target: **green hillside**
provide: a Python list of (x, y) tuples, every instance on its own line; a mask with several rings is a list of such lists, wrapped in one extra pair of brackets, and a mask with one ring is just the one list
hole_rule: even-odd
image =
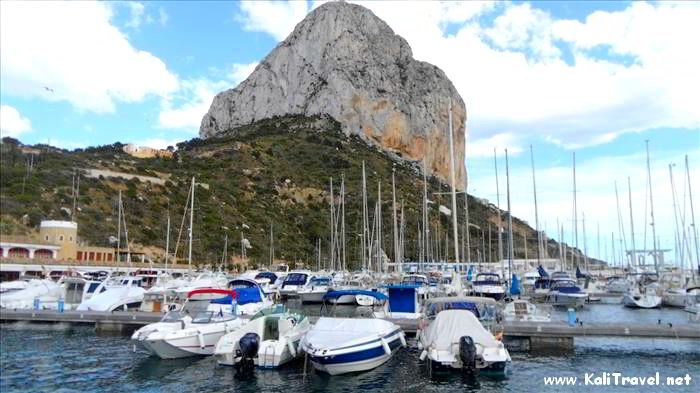
[[(121, 144), (66, 151), (43, 145), (29, 147), (6, 138), (1, 146), (0, 175), (0, 231), (6, 235), (35, 233), (41, 219), (69, 219), (73, 204), (72, 185), (74, 170), (81, 174), (76, 219), (79, 224), (79, 238), (92, 245), (108, 245), (110, 236), (116, 236), (116, 205), (118, 190), (122, 190), (130, 241), (138, 245), (147, 246), (155, 259), (165, 247), (167, 213), (171, 214), (171, 245), (178, 234), (192, 176), (196, 178), (193, 256), (199, 265), (220, 260), (226, 232), (229, 237), (229, 255), (239, 255), (241, 230), (253, 246), (247, 253), (254, 263), (266, 263), (269, 259), (269, 229), (273, 226), (275, 238), (275, 257), (292, 261), (315, 261), (317, 239), (321, 237), (323, 254), (327, 259), (329, 232), (329, 178), (333, 177), (336, 188), (344, 175), (346, 186), (346, 225), (348, 236), (348, 260), (352, 267), (358, 266), (359, 240), (358, 236), (361, 226), (361, 165), (366, 161), (370, 214), (377, 197), (377, 182), (382, 184), (384, 248), (391, 259), (391, 172), (395, 167), (397, 201), (404, 200), (406, 219), (406, 255), (409, 260), (417, 257), (417, 226), (421, 216), (422, 178), (417, 165), (393, 159), (375, 147), (370, 146), (357, 137), (348, 137), (341, 133), (339, 123), (326, 118), (291, 117), (266, 120), (231, 132), (227, 136), (204, 140), (195, 139), (179, 144), (173, 158), (137, 159), (123, 152)], [(528, 256), (536, 255), (536, 232), (515, 218), (515, 257), (524, 258), (523, 235), (528, 237)], [(472, 224), (487, 229), (487, 220), (496, 223), (496, 211), (470, 196), (470, 216)], [(108, 176), (88, 177), (91, 169), (158, 177), (164, 184)], [(444, 250), (445, 231), (451, 231), (450, 217), (438, 213), (435, 203), (431, 208), (430, 217), (439, 232)], [(481, 229), (471, 228), (472, 259), (476, 260), (482, 246)], [(429, 182), (429, 192), (446, 192), (450, 188), (433, 177)], [(464, 223), (464, 194), (458, 197), (460, 234)], [(436, 195), (430, 199), (450, 207), (449, 195)], [(492, 247), (486, 254), (496, 258), (496, 232), (493, 224)], [(185, 257), (186, 223), (177, 257)], [(556, 256), (557, 246), (552, 240), (549, 246), (549, 256)]]

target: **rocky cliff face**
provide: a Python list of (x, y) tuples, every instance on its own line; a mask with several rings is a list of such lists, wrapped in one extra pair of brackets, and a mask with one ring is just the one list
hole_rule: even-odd
[(334, 2), (321, 5), (296, 26), (293, 32), (262, 61), (248, 78), (235, 88), (218, 94), (201, 122), (200, 137), (207, 138), (262, 119), (291, 114), (315, 115), (328, 114), (340, 122), (345, 133), (360, 135), (366, 140), (410, 160), (425, 161), (429, 172), (449, 181), (450, 161), (448, 135), (448, 108), (451, 99), (452, 107), (456, 176), (459, 185), (464, 185), (465, 171), (462, 163), (464, 155), (466, 111), (463, 100), (442, 70), (430, 64), (414, 60), (408, 43), (368, 9), (357, 5)]

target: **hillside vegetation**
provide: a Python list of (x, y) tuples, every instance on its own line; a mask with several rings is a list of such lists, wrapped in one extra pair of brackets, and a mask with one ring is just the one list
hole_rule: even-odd
[[(361, 202), (362, 162), (366, 162), (368, 197), (371, 221), (379, 181), (382, 187), (384, 250), (392, 259), (391, 206), (391, 173), (395, 167), (397, 202), (404, 201), (406, 218), (405, 251), (407, 259), (417, 260), (417, 226), (421, 219), (422, 176), (418, 165), (393, 157), (353, 136), (344, 136), (338, 123), (328, 118), (310, 118), (289, 116), (262, 121), (207, 140), (195, 139), (179, 144), (173, 158), (137, 159), (123, 152), (121, 143), (68, 151), (42, 145), (28, 147), (6, 138), (1, 146), (0, 175), (0, 231), (5, 235), (35, 234), (41, 219), (70, 220), (73, 206), (72, 187), (74, 171), (81, 175), (75, 218), (79, 225), (79, 237), (87, 244), (106, 246), (117, 231), (117, 194), (121, 189), (129, 238), (134, 247), (147, 247), (154, 260), (160, 257), (165, 246), (168, 211), (171, 218), (171, 253), (181, 226), (191, 178), (196, 177), (193, 255), (197, 264), (207, 264), (221, 260), (226, 233), (229, 239), (228, 256), (240, 254), (241, 233), (252, 245), (247, 254), (255, 264), (265, 264), (269, 261), (270, 225), (274, 231), (275, 258), (291, 261), (315, 262), (317, 238), (322, 240), (322, 258), (327, 260), (329, 239), (329, 179), (333, 177), (336, 197), (342, 176), (346, 184), (346, 221), (348, 261), (351, 267), (359, 267), (359, 233), (361, 229)], [(488, 222), (492, 222), (491, 245), (486, 244), (486, 258), (497, 259), (496, 209), (470, 196), (472, 260), (476, 261), (482, 250), (482, 227), (488, 243)], [(439, 235), (443, 255), (446, 231), (451, 231), (451, 217), (438, 213), (437, 205), (450, 206), (449, 194), (433, 194), (450, 190), (436, 178), (429, 178), (431, 229)], [(515, 258), (524, 258), (523, 235), (527, 236), (529, 258), (536, 256), (536, 234), (526, 223), (514, 218)], [(186, 257), (187, 220), (177, 249), (179, 258)], [(458, 196), (460, 237), (464, 228), (464, 193)], [(158, 178), (155, 182), (117, 177), (119, 173)], [(558, 248), (555, 242), (549, 241), (549, 257), (556, 256)], [(450, 238), (449, 255), (454, 257)], [(92, 173), (101, 173), (96, 177), (88, 177)]]

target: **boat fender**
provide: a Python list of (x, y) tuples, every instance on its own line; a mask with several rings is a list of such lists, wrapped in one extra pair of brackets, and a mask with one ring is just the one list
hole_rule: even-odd
[(407, 345), (405, 337), (405, 335), (402, 331), (399, 336), (401, 343), (402, 347), (404, 347), (404, 349)]
[(288, 350), (289, 350), (292, 357), (293, 358), (295, 358), (297, 355), (297, 351), (294, 345), (293, 341), (289, 340), (287, 343)]
[(421, 353), (419, 357), (420, 361), (424, 361), (427, 356), (428, 353), (427, 350), (424, 349)]
[(384, 350), (387, 355), (391, 355), (391, 349), (388, 344), (384, 338), (381, 339), (382, 346)]
[(203, 335), (198, 329), (197, 331), (197, 335), (198, 343), (201, 349), (203, 349), (205, 348), (205, 344)]

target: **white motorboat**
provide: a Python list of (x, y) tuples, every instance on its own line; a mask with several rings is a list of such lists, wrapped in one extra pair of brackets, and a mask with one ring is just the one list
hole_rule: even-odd
[(385, 286), (388, 299), (384, 300), (382, 296), (376, 295), (384, 304), (383, 308), (374, 312), (374, 317), (391, 320), (392, 319), (419, 319), (422, 315), (418, 292), (420, 286), (416, 285), (397, 284)]
[(264, 294), (268, 297), (275, 295), (277, 288), (274, 286), (278, 279), (278, 275), (273, 272), (269, 271), (261, 271), (255, 275), (254, 279), (258, 284), (262, 290)]
[(551, 312), (544, 310), (542, 305), (537, 306), (525, 300), (518, 299), (506, 304), (504, 310), (505, 321), (516, 321), (539, 322), (551, 322)]
[(177, 311), (171, 311), (165, 314), (159, 322), (149, 324), (140, 328), (133, 333), (131, 337), (131, 341), (134, 346), (134, 351), (138, 347), (153, 355), (157, 354), (151, 347), (148, 338), (151, 337), (151, 341), (156, 341), (159, 335), (161, 337), (167, 333), (184, 329), (190, 326), (192, 318), (187, 312), (179, 310)]
[(29, 279), (23, 280), (21, 279), (19, 280), (3, 282), (0, 282), (0, 295), (4, 294), (8, 294), (15, 291), (26, 289), (29, 285)]
[(223, 335), (234, 331), (247, 322), (237, 316), (234, 312), (234, 291), (218, 289), (200, 289), (190, 293), (190, 296), (208, 294), (219, 297), (211, 300), (206, 310), (196, 313), (189, 324), (182, 326), (184, 322), (180, 322), (180, 328), (175, 324), (170, 326), (170, 330), (157, 331), (150, 334), (144, 339), (142, 345), (159, 357), (165, 359), (212, 355), (216, 344)]
[(497, 340), (482, 324), (472, 310), (465, 298), (442, 298), (430, 300), (431, 304), (426, 306), (426, 312), (425, 319), (420, 322), (423, 327), (418, 334), (419, 346), (422, 350), (420, 361), (427, 361), (430, 373), (459, 369), (468, 372), (476, 372), (498, 376), (506, 375), (511, 362), (511, 358), (503, 343)]
[[(371, 370), (387, 362), (398, 348), (406, 345), (404, 334), (400, 327), (389, 321), (372, 318), (347, 318), (321, 317), (318, 321), (308, 332), (302, 341), (301, 348), (307, 352), (309, 359), (316, 370), (334, 375)], [(332, 291), (325, 295), (329, 298), (340, 296)], [(372, 291), (364, 291), (369, 295)]]
[(625, 277), (618, 276), (608, 277), (605, 287), (605, 290), (610, 293), (623, 294), (629, 291), (632, 284), (630, 280)]
[(107, 289), (105, 287), (101, 286), (102, 282), (93, 280), (77, 275), (72, 275), (60, 278), (59, 283), (62, 287), (63, 291), (64, 309), (69, 310), (75, 309), (83, 302), (89, 299), (96, 294), (98, 290), (103, 291)]
[(472, 283), (472, 293), (474, 296), (478, 296), (491, 298), (497, 301), (501, 300), (505, 295), (505, 288), (501, 279), (497, 273), (478, 273), (475, 279)]
[(95, 290), (96, 294), (79, 304), (76, 310), (83, 311), (106, 311), (125, 310), (139, 308), (143, 300), (145, 290), (140, 287), (141, 277), (125, 276), (120, 277), (113, 277), (106, 280)]
[(588, 299), (589, 295), (581, 290), (573, 279), (565, 279), (563, 278), (555, 279), (554, 273), (550, 282), (548, 291), (544, 296), (544, 302), (554, 306), (571, 307), (577, 308), (579, 307), (583, 307)]
[(296, 270), (287, 274), (280, 288), (279, 289), (279, 293), (282, 298), (293, 297), (297, 297), (298, 293), (297, 293), (302, 287), (306, 286), (309, 282), (314, 276), (312, 272), (307, 270)]
[(186, 299), (188, 294), (193, 291), (199, 289), (208, 289), (206, 288), (225, 289), (229, 281), (227, 276), (223, 273), (203, 272), (193, 279), (188, 280), (185, 284), (178, 287), (175, 292), (178, 298), (182, 300)]
[(245, 367), (247, 362), (262, 368), (277, 368), (300, 356), (302, 352), (299, 348), (300, 341), (311, 327), (309, 320), (302, 314), (285, 310), (284, 306), (278, 305), (261, 311), (251, 318), (249, 322), (234, 332), (224, 335), (218, 342), (214, 351), (218, 364), (228, 366)]
[(28, 281), (27, 286), (23, 289), (7, 292), (0, 294), (0, 308), (14, 309), (49, 308), (54, 308), (59, 299), (63, 295), (63, 291), (61, 285), (48, 278), (43, 280), (33, 279)]
[(331, 282), (331, 277), (322, 276), (320, 277), (315, 277), (310, 280), (308, 284), (297, 291), (299, 297), (302, 303), (321, 303), (325, 294), (327, 293), (330, 288)]
[(662, 305), (668, 307), (673, 307), (684, 308), (689, 301), (690, 296), (684, 288), (673, 287), (663, 291), (662, 296)]

